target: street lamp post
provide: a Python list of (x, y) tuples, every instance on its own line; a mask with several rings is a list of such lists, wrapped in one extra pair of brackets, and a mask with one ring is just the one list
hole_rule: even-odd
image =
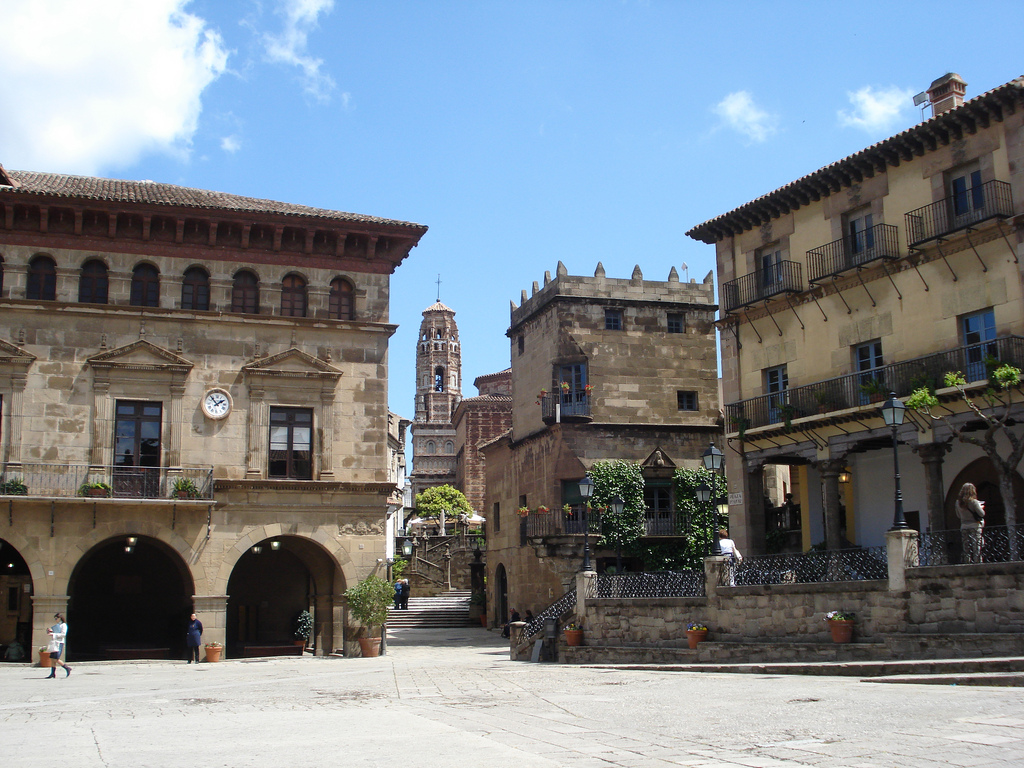
[[(709, 449), (702, 454), (702, 461), (705, 468), (716, 474), (723, 468), (724, 454), (711, 443)], [(720, 542), (718, 512), (717, 499), (714, 499), (712, 515), (713, 533), (710, 556), (722, 556)], [(706, 490), (707, 497), (700, 499), (705, 502), (712, 501), (713, 489), (701, 484)], [(702, 495), (702, 487), (698, 487), (698, 495)]]
[(609, 507), (614, 519), (620, 522), (619, 534), (616, 538), (617, 547), (616, 556), (616, 574), (620, 574), (622, 570), (621, 559), (621, 523), (620, 518), (624, 508), (625, 503), (621, 496), (617, 495), (609, 499)]
[(583, 561), (581, 567), (581, 571), (587, 572), (592, 570), (591, 565), (589, 543), (589, 523), (588, 516), (590, 505), (590, 499), (593, 493), (593, 481), (587, 476), (578, 482), (580, 495), (584, 501), (583, 519), (584, 525), (584, 538)]
[(898, 440), (897, 436), (898, 428), (904, 421), (906, 407), (904, 403), (896, 397), (895, 392), (890, 392), (890, 398), (882, 405), (882, 413), (885, 424), (891, 427), (894, 464), (894, 481), (895, 487), (894, 508), (894, 521), (891, 530), (897, 530), (909, 528), (904, 516), (903, 501), (901, 489), (901, 481), (898, 458)]

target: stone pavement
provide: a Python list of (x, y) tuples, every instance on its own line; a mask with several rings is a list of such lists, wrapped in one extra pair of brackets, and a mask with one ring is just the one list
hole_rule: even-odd
[(132, 766), (312, 766), (450, 768), (527, 764), (544, 768), (671, 768), (795, 768), (799, 766), (914, 768), (926, 766), (1004, 767), (1024, 765), (1024, 694), (1020, 688), (938, 685), (882, 685), (849, 677), (705, 673), (567, 666), (510, 662), (506, 643), (496, 633), (470, 627), (462, 630), (408, 630), (392, 634), (388, 655), (379, 659), (290, 657), (189, 666), (182, 662), (113, 662), (77, 664), (69, 679), (44, 680), (47, 670), (0, 664), (0, 763), (4, 768)]

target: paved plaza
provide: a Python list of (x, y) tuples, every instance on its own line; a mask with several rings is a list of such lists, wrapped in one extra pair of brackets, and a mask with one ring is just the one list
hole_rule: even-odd
[(464, 630), (407, 630), (393, 635), (387, 656), (378, 659), (290, 658), (227, 661), (190, 667), (183, 662), (113, 662), (76, 664), (70, 678), (44, 679), (48, 670), (0, 664), (0, 740), (3, 768), (161, 766), (312, 766), (450, 768), (517, 765), (584, 768), (691, 766), (695, 768), (777, 768), (807, 766), (916, 768), (920, 766), (1024, 766), (1024, 688), (877, 683), (842, 677), (738, 675), (578, 667), (508, 661), (507, 646), (497, 633), (469, 627)]

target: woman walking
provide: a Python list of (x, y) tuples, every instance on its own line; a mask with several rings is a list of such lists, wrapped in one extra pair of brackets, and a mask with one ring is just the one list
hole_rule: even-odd
[(187, 628), (187, 645), (189, 654), (188, 665), (194, 662), (199, 664), (199, 648), (201, 644), (201, 638), (203, 630), (203, 625), (197, 618), (196, 614), (192, 612)]
[(55, 675), (57, 666), (63, 667), (65, 672), (65, 677), (69, 676), (72, 668), (64, 662), (60, 658), (64, 650), (65, 640), (68, 630), (67, 624), (62, 614), (58, 613), (54, 615), (56, 623), (51, 627), (47, 631), (50, 636), (49, 644), (47, 649), (53, 666), (50, 674), (47, 679), (55, 678)]

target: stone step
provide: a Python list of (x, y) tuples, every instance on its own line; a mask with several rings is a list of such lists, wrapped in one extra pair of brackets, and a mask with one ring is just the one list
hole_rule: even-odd
[(407, 609), (390, 611), (388, 621), (388, 629), (428, 628), (460, 628), (470, 624), (469, 617), (470, 591), (453, 591), (437, 597), (410, 597)]

